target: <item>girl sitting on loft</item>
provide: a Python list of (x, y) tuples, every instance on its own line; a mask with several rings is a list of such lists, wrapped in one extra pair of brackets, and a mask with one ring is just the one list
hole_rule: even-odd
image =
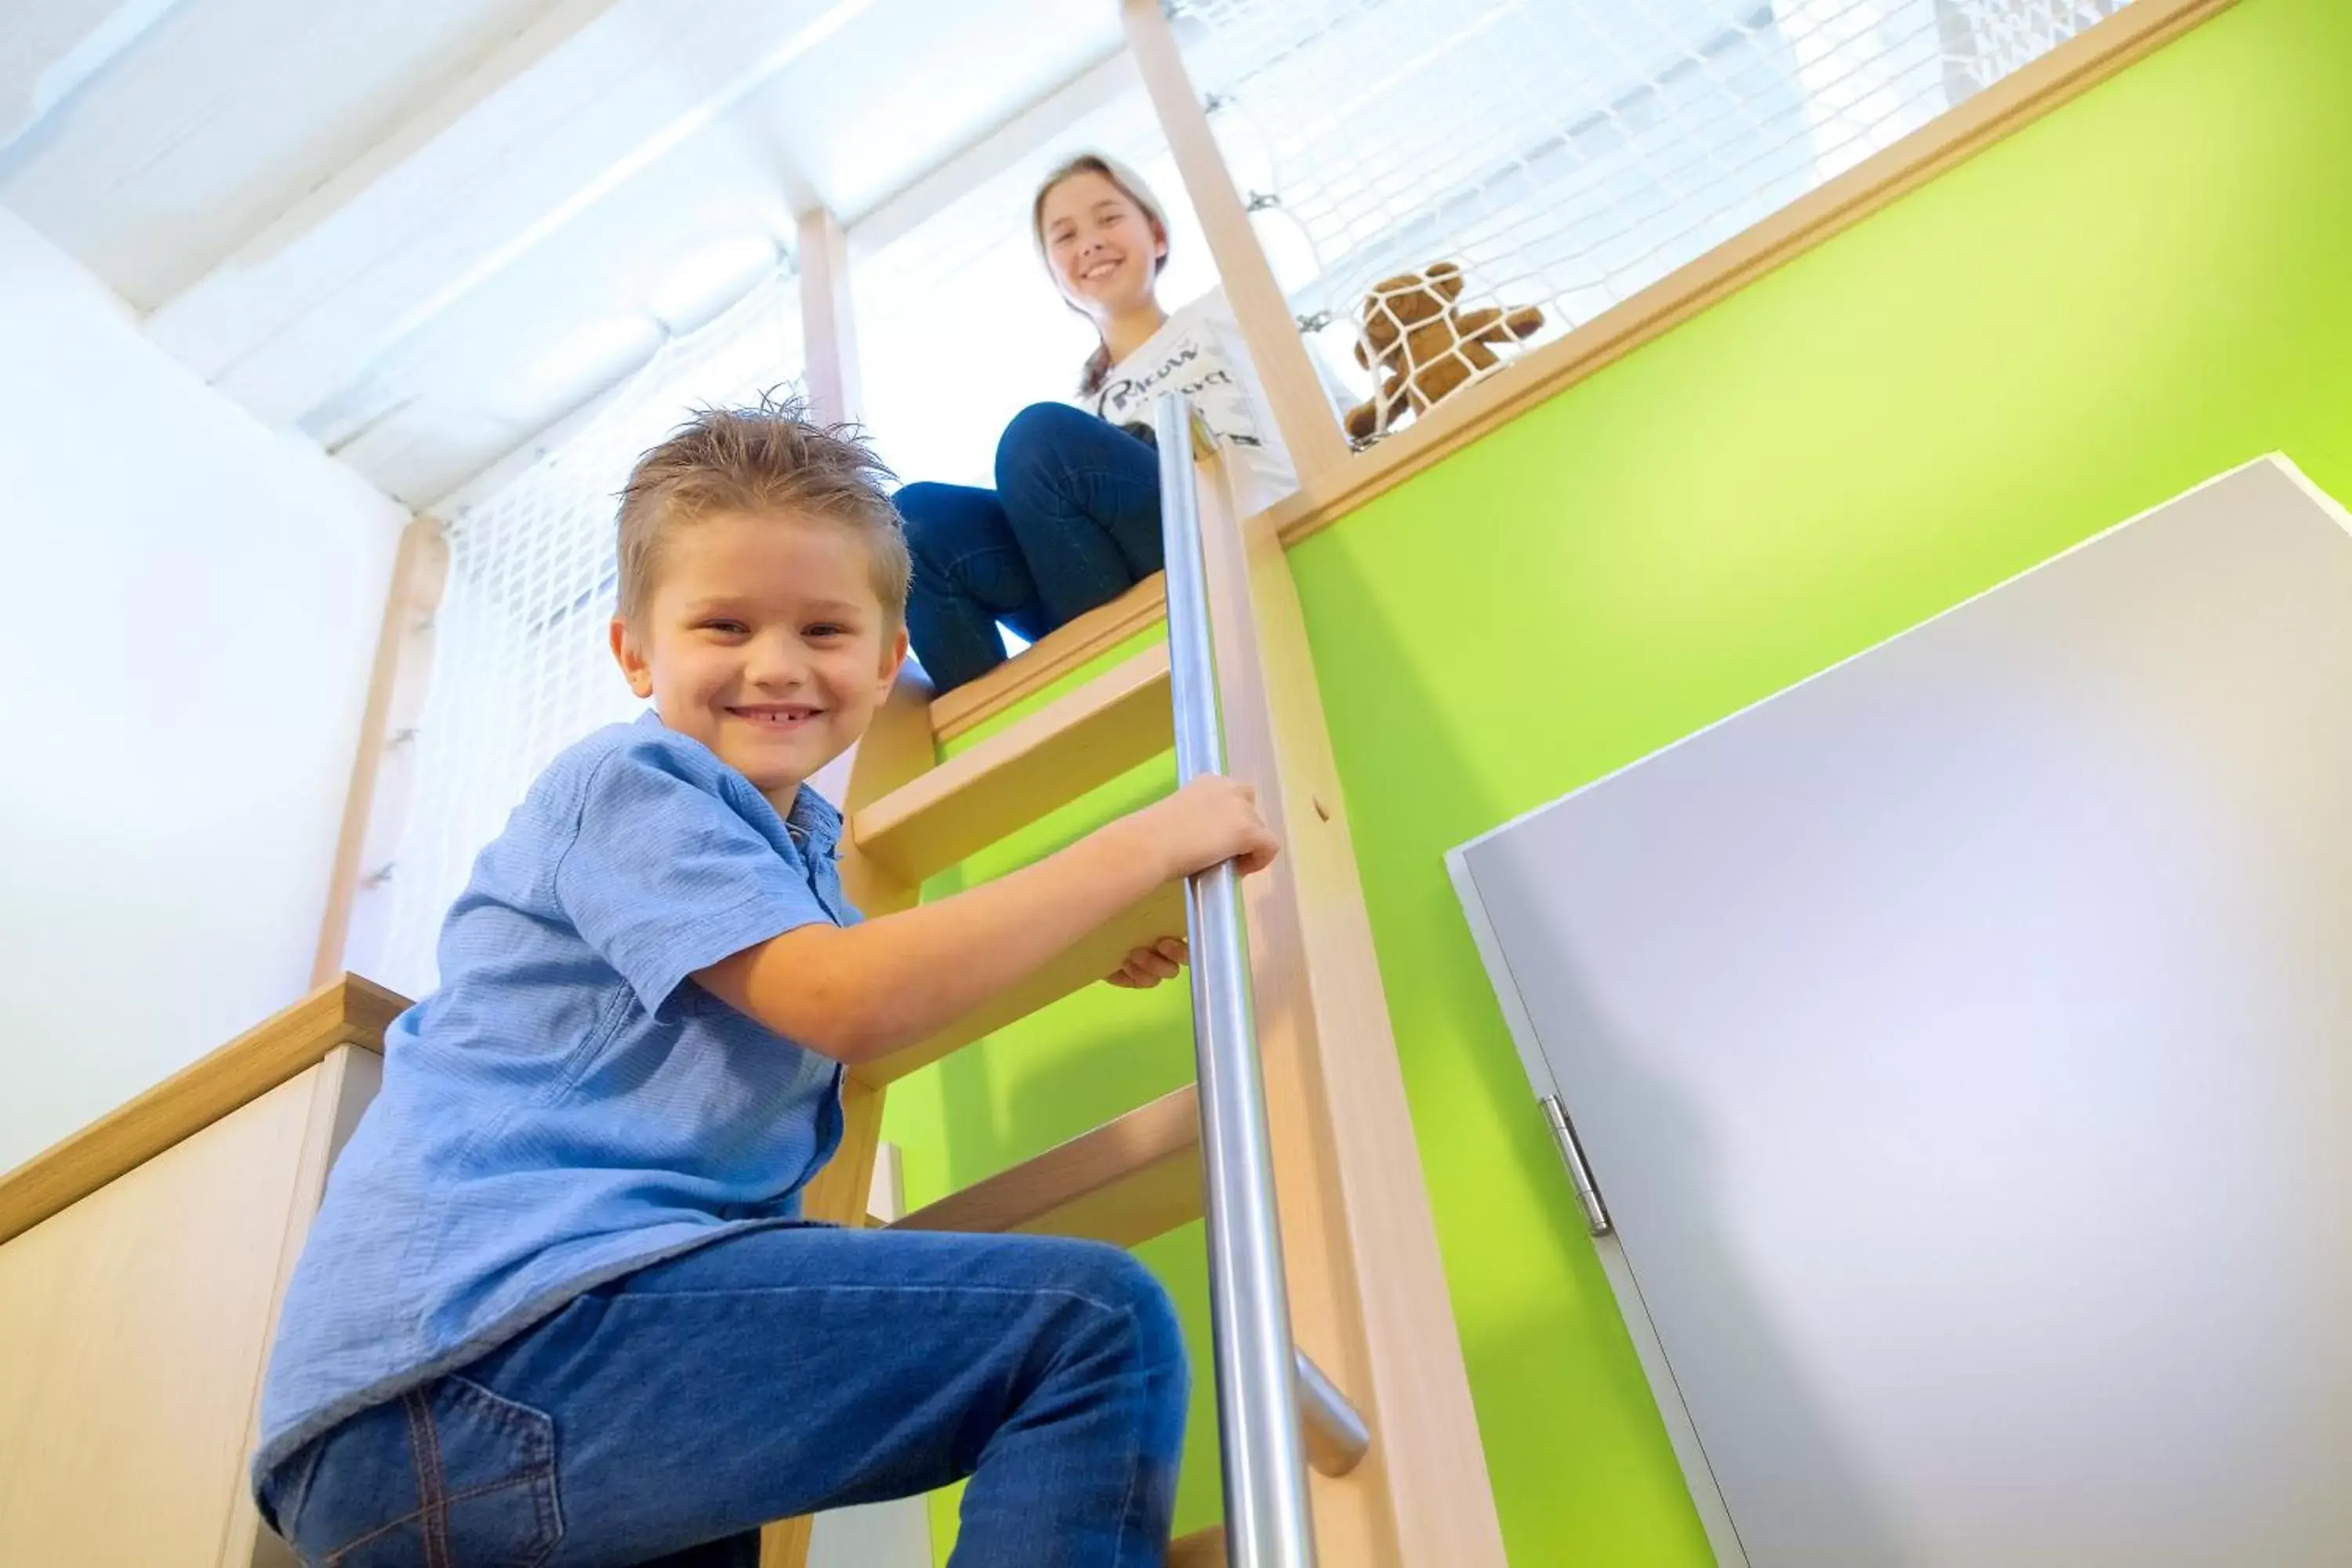
[(1078, 384), (1082, 406), (1045, 402), (1024, 409), (1006, 426), (995, 455), (995, 489), (926, 482), (908, 483), (896, 492), (915, 567), (907, 618), (913, 651), (940, 692), (971, 680), (1005, 659), (1000, 622), (1032, 642), (1160, 570), (1162, 557), (1151, 403), (1171, 387), (1191, 396), (1215, 437), (1266, 497), (1288, 492), (1297, 482), (1220, 289), (1170, 315), (1154, 292), (1170, 247), (1164, 210), (1132, 170), (1091, 152), (1068, 160), (1046, 177), (1032, 201), (1033, 237), (1063, 299), (1095, 325), (1100, 341)]

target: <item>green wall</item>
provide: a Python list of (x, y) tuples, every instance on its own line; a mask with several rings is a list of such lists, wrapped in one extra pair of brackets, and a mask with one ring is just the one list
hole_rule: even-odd
[[(2249, 0), (2084, 98), (1303, 543), (1293, 552), (1506, 1533), (1518, 1568), (1704, 1564), (1709, 1557), (1648, 1394), (1443, 874), (1444, 850), (1822, 668), (2237, 462), (2282, 448), (2335, 493), (2352, 498), (2352, 6), (2340, 0)], [(893, 1091), (887, 1134), (905, 1145), (914, 1202), (992, 1172), (1182, 1081), (1191, 1070), (1181, 993), (1095, 990), (913, 1079)], [(1022, 860), (1167, 785), (1164, 758), (966, 868), (981, 877)], [(1216, 1477), (1201, 1389), (1179, 1516), (1185, 1527), (1216, 1517)], [(1198, 1328), (1203, 1318), (1197, 1227), (1146, 1250)]]
[(2248, 0), (2069, 106), (1301, 544), (1293, 553), (1512, 1560), (1524, 1567), (1700, 1563), (1708, 1560), (1646, 1390), (1443, 872), (1444, 850), (1819, 670), (2235, 463), (2282, 448), (2334, 493), (2352, 499), (2352, 5), (2338, 0)]

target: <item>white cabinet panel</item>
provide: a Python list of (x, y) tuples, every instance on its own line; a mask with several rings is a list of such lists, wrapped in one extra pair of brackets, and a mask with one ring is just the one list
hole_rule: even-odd
[(2352, 540), (2343, 512), (2273, 458), (2237, 470), (1852, 660), (1454, 852), (1454, 872), (1539, 1093), (1559, 1093), (1617, 1232), (1602, 1249), (1651, 1365), (1723, 1558), (1769, 1567), (2352, 1563)]

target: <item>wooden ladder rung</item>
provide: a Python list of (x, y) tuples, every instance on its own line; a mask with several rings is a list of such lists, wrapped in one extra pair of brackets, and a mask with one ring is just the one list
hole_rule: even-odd
[(1036, 974), (927, 1039), (900, 1052), (859, 1065), (851, 1073), (859, 1082), (875, 1087), (886, 1085), (1103, 978), (1117, 970), (1131, 951), (1164, 937), (1183, 935), (1185, 929), (1182, 884), (1172, 882), (1102, 926)]
[(1227, 1562), (1226, 1544), (1223, 1528), (1220, 1525), (1193, 1532), (1171, 1542), (1166, 1561), (1167, 1568), (1224, 1568)]
[(928, 710), (930, 728), (940, 742), (949, 741), (975, 729), (1018, 702), (1043, 691), (1164, 618), (1164, 577), (1157, 571), (1113, 600), (1076, 616), (991, 671), (930, 700)]
[(856, 812), (850, 834), (861, 851), (908, 882), (920, 882), (1171, 746), (1169, 658), (1165, 646), (1156, 644)]
[(1029, 1160), (905, 1215), (892, 1228), (982, 1233), (1027, 1232), (1097, 1240), (1130, 1247), (1201, 1216), (1202, 1210), (1197, 1092), (1188, 1084)]

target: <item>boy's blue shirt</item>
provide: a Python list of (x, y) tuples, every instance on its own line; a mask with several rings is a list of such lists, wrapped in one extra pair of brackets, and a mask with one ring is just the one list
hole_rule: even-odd
[(599, 731), (558, 757), (481, 856), (442, 930), (439, 988), (396, 1020), (386, 1037), (383, 1085), (337, 1163), (287, 1295), (264, 1392), (256, 1478), (346, 1416), (465, 1363), (605, 1279), (744, 1229), (797, 1219), (800, 1193), (841, 1138), (838, 1064), (773, 1034), (688, 981), (698, 969), (807, 923), (856, 923), (833, 863), (842, 822), (831, 806), (804, 786), (784, 820), (742, 774), (653, 715)]

